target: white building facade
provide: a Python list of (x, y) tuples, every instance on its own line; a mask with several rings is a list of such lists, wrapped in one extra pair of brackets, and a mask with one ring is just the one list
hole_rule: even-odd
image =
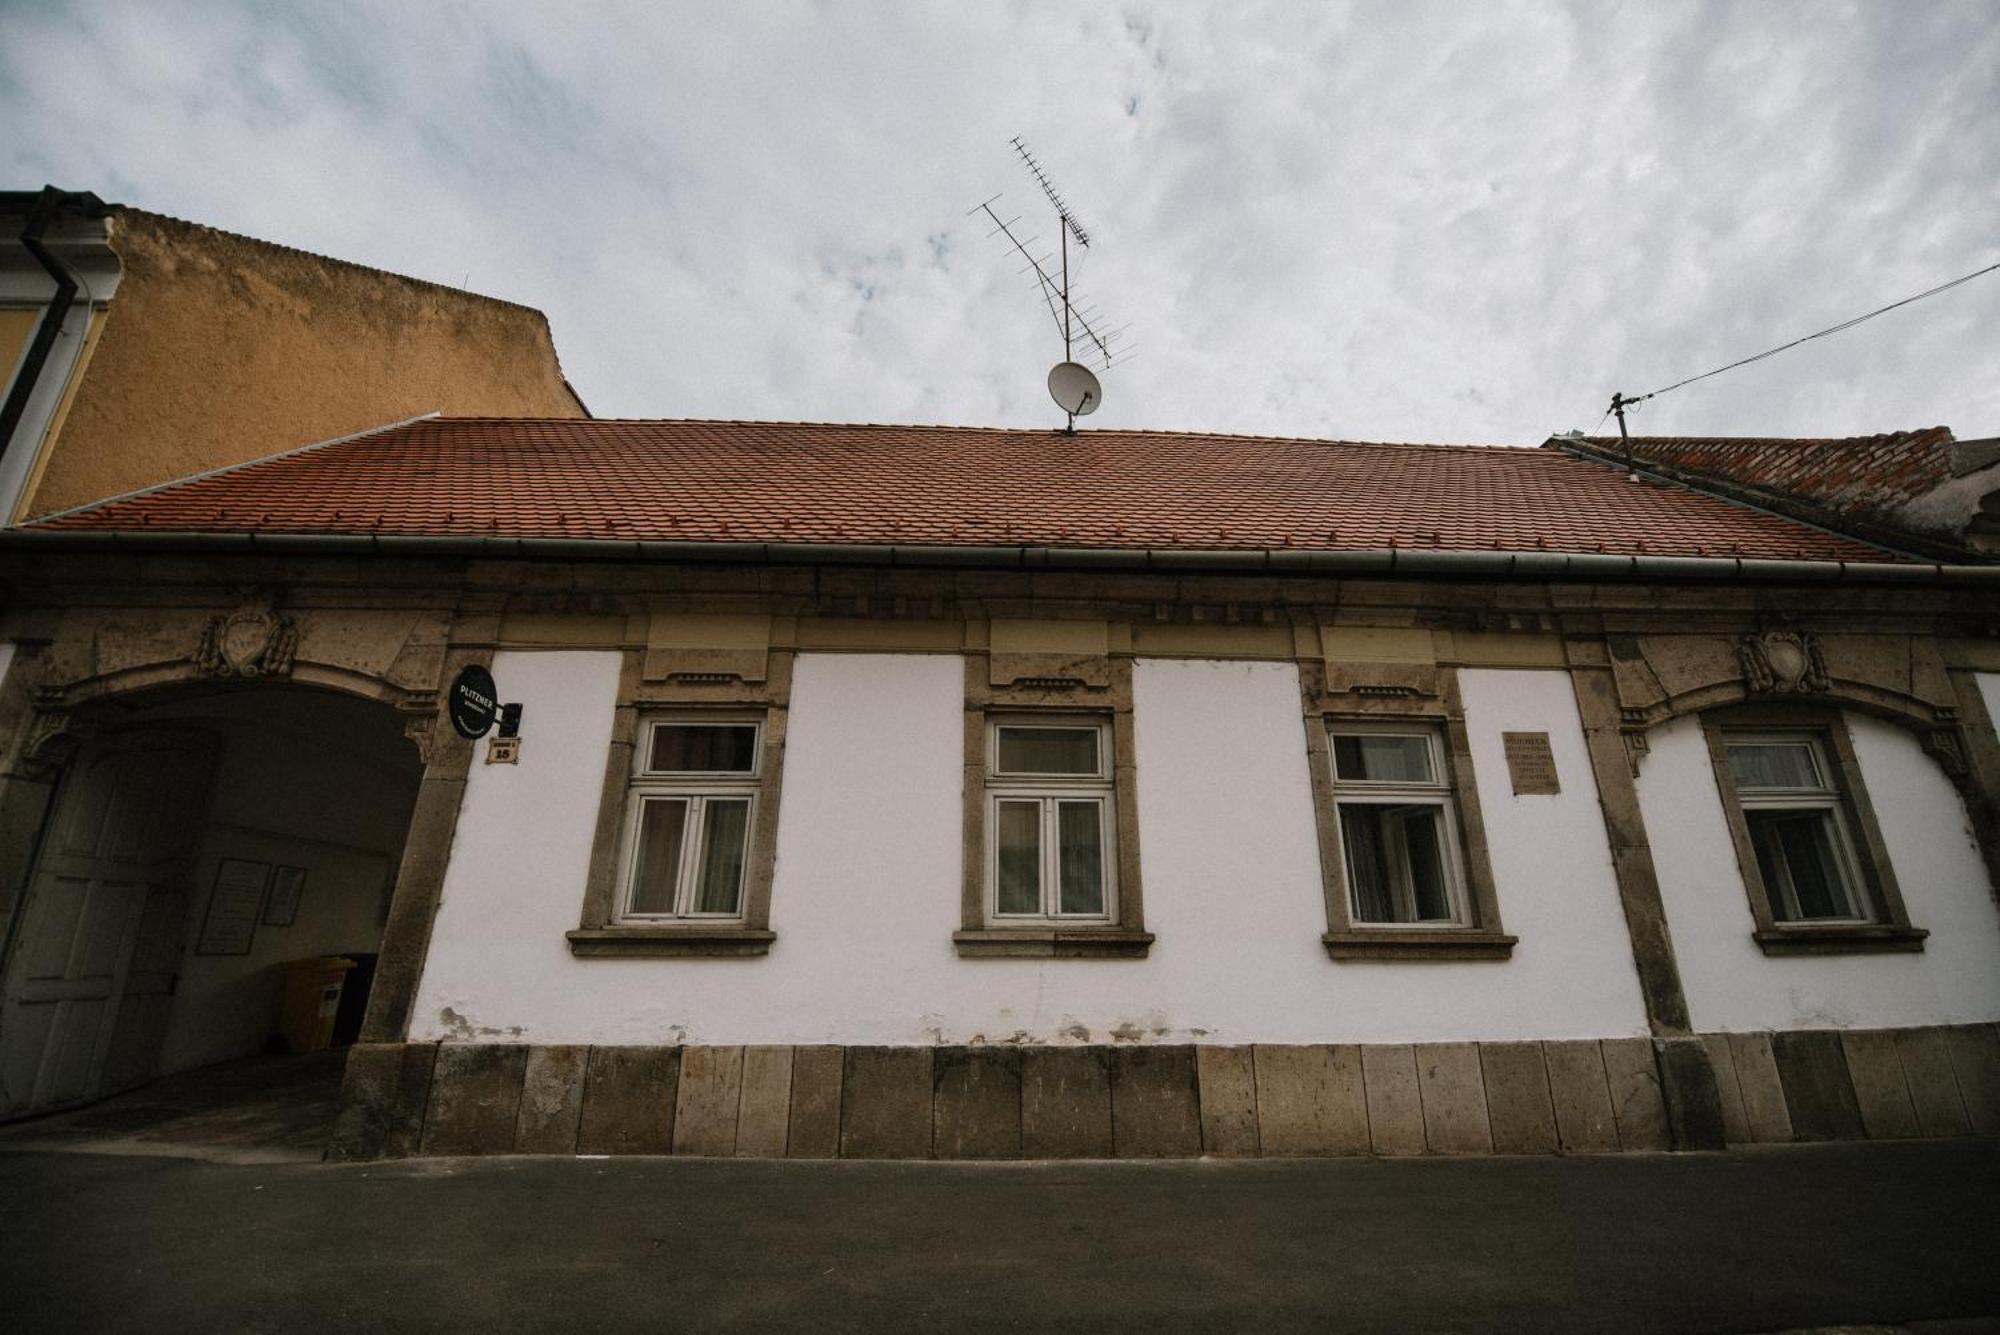
[[(159, 1073), (258, 1050), (278, 964), (300, 955), (365, 955), (373, 966), (337, 1154), (615, 1152), (890, 1157), (1599, 1151), (2000, 1131), (1995, 571), (1983, 565), (1344, 551), (1296, 561), (1213, 552), (1092, 554), (559, 545), (485, 539), (297, 537), (277, 542), (101, 529), (15, 537), (0, 711), (8, 923), (0, 1083), (15, 1115), (79, 1102)], [(518, 733), (460, 737), (448, 714), (465, 667), (486, 667)], [(295, 904), (241, 888), (259, 867), (289, 868)]]

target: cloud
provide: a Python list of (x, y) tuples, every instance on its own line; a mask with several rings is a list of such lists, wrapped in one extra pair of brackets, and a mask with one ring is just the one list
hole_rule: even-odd
[[(1989, 4), (1969, 3), (1130, 5), (323, 5), (100, 3), (7, 10), (0, 52), (0, 113), (11, 185), (56, 184), (544, 308), (572, 380), (600, 414), (1049, 425), (1058, 421), (1041, 382), (1061, 345), (1017, 258), (965, 211), (991, 194), (1052, 246), (1053, 220), (1007, 144), (1025, 136), (1098, 242), (1072, 263), (1081, 286), (1137, 346), (1089, 424), (1373, 438), (1527, 443), (1598, 419), (1611, 392), (1655, 389), (2000, 259), (1993, 219), (2000, 159), (2000, 27)], [(2000, 432), (2000, 380), (1989, 367), (2000, 306), (2000, 274), (1845, 334), (1662, 398), (1634, 415), (1635, 430), (1663, 433), (1842, 434), (1948, 422), (1966, 436)]]

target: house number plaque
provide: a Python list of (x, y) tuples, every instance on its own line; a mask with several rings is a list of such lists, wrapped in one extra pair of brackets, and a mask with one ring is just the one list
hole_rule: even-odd
[(1503, 732), (1502, 739), (1514, 795), (1554, 795), (1561, 791), (1548, 733), (1544, 732)]

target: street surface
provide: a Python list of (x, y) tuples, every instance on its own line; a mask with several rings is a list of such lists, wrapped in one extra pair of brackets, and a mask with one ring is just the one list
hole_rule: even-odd
[(1943, 1323), (1933, 1331), (1994, 1331), (2000, 1295), (2000, 1143), (1963, 1141), (1795, 1147), (1714, 1155), (996, 1165), (572, 1159), (425, 1160), (372, 1165), (225, 1163), (131, 1154), (0, 1151), (0, 1331), (342, 1331), (812, 1330), (817, 1332), (1083, 1330), (1750, 1332), (1833, 1325)]

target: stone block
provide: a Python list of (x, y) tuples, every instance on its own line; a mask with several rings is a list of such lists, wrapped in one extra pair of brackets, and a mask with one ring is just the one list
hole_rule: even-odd
[(1601, 1048), (1596, 1040), (1545, 1041), (1543, 1048), (1560, 1146), (1565, 1153), (1605, 1152), (1619, 1149), (1617, 1129)]
[(933, 1060), (933, 1150), (938, 1159), (1018, 1158), (1022, 1156), (1022, 1054), (1019, 1048), (998, 1046), (948, 1047), (936, 1048)]
[(1360, 1048), (1353, 1045), (1258, 1045), (1254, 1050), (1260, 1152), (1267, 1156), (1317, 1156), (1363, 1154), (1369, 1152), (1368, 1115)]
[(1862, 1123), (1869, 1139), (1914, 1138), (1922, 1133), (1911, 1098), (1894, 1030), (1853, 1030), (1842, 1032), (1839, 1037)]
[(524, 1044), (445, 1043), (440, 1046), (434, 1065), (430, 1098), (422, 1136), (422, 1153), (439, 1156), (501, 1154), (513, 1152), (528, 1049)]
[(1706, 1047), (1697, 1039), (1688, 1035), (1652, 1039), (1653, 1054), (1672, 1148), (1682, 1151), (1720, 1151), (1727, 1144), (1719, 1084)]
[(1255, 1156), (1258, 1152), (1258, 1131), (1253, 1052), (1249, 1046), (1200, 1045), (1195, 1048), (1203, 1153), (1218, 1156)]
[(844, 1050), (836, 1045), (794, 1046), (789, 1121), (786, 1157), (829, 1159), (839, 1157)]
[(1777, 1068), (1769, 1033), (1731, 1033), (1727, 1038), (1752, 1143), (1784, 1143), (1793, 1140), (1794, 1134)]
[(1493, 1150), (1500, 1154), (1556, 1153), (1560, 1147), (1546, 1065), (1541, 1044), (1536, 1042), (1480, 1043), (1479, 1049)]
[(364, 1043), (350, 1047), (344, 1064), (340, 1106), (326, 1156), (333, 1161), (353, 1161), (410, 1156), (418, 1153), (438, 1044)]
[(1701, 1035), (1701, 1041), (1708, 1052), (1712, 1069), (1715, 1075), (1723, 1120), (1725, 1143), (1732, 1145), (1751, 1143), (1753, 1139), (1745, 1111), (1728, 1036), (1724, 1034)]
[(536, 1046), (528, 1048), (514, 1145), (517, 1153), (570, 1155), (576, 1152), (589, 1048), (583, 1046)]
[(1974, 1132), (1983, 1135), (2000, 1134), (2000, 1033), (1993, 1024), (1950, 1026), (1947, 1031), (1947, 1043), (1966, 1114)]
[(929, 1158), (932, 1152), (932, 1049), (927, 1047), (847, 1047), (843, 1063), (840, 1124), (840, 1155), (849, 1158)]
[(1425, 1124), (1426, 1143), (1430, 1152), (1442, 1154), (1491, 1154), (1493, 1147), (1482, 1072), (1477, 1045), (1472, 1043), (1416, 1044), (1414, 1051)]
[(1772, 1048), (1795, 1138), (1808, 1141), (1859, 1139), (1866, 1136), (1837, 1031), (1782, 1031), (1772, 1034)]
[(1202, 1148), (1198, 1083), (1194, 1048), (1188, 1045), (1118, 1047), (1110, 1050), (1113, 1151), (1118, 1157), (1161, 1158), (1197, 1156)]
[(1424, 1153), (1426, 1142), (1423, 1111), (1414, 1049), (1408, 1045), (1364, 1045), (1361, 1050), (1365, 1095), (1368, 1111), (1372, 1150), (1379, 1155), (1412, 1155)]
[(743, 1048), (741, 1104), (734, 1152), (739, 1156), (777, 1158), (786, 1156), (794, 1058), (791, 1046), (753, 1046)]
[(1920, 1133), (1928, 1138), (1969, 1135), (1971, 1126), (1951, 1058), (1949, 1031), (1940, 1027), (1897, 1030), (1897, 1044)]
[(592, 1046), (587, 1060), (583, 1106), (579, 1116), (578, 1154), (671, 1154), (681, 1049), (673, 1046)]
[(1671, 1140), (1653, 1047), (1649, 1038), (1607, 1039), (1600, 1042), (1620, 1147), (1626, 1151), (1671, 1149)]
[(1106, 1049), (1099, 1047), (1031, 1048), (1023, 1052), (1021, 1070), (1021, 1151), (1027, 1158), (1110, 1158), (1113, 1152), (1109, 1064)]
[(739, 1046), (690, 1045), (682, 1049), (674, 1123), (674, 1152), (684, 1156), (731, 1157), (736, 1152), (737, 1124), (741, 1105), (743, 1049)]

